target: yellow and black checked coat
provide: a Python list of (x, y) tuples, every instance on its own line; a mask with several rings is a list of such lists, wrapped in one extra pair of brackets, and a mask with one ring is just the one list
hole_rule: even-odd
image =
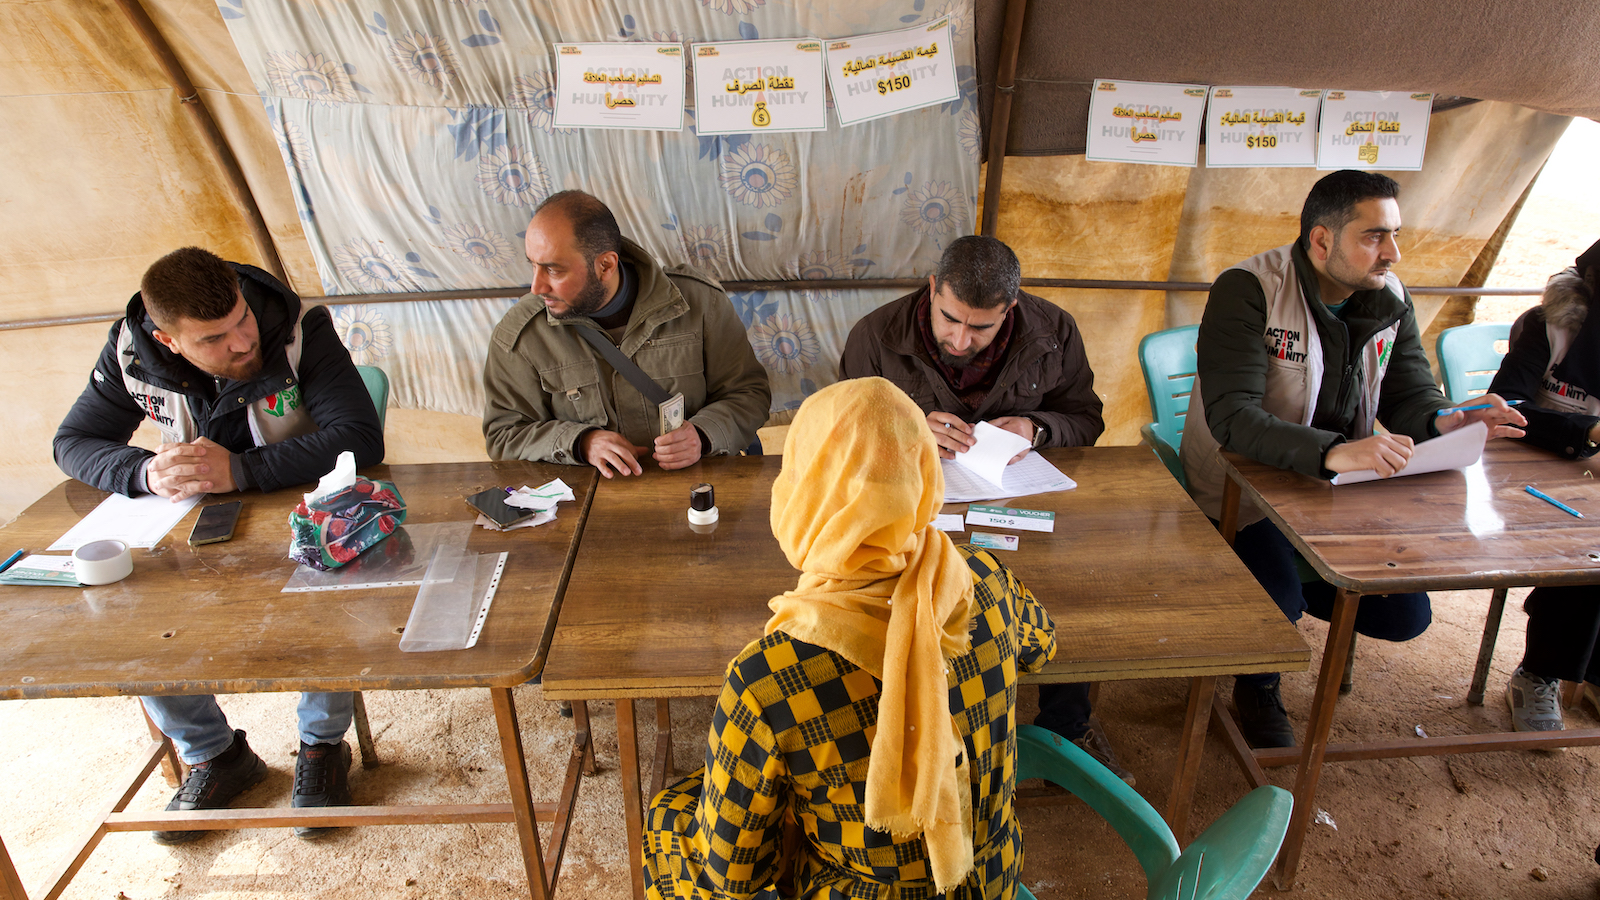
[[(920, 900), (934, 896), (921, 836), (899, 840), (864, 826), (865, 781), (877, 718), (880, 681), (835, 653), (777, 631), (748, 646), (731, 664), (711, 725), (705, 767), (657, 796), (650, 806), (642, 856), (649, 898), (779, 898), (779, 880), (794, 878), (782, 897), (877, 900)], [(1052, 621), (1030, 592), (989, 552), (963, 545), (959, 549), (977, 576), (971, 650), (951, 660), (948, 678), (949, 704), (970, 759), (975, 869), (965, 885), (944, 895), (954, 900), (1012, 900), (1022, 865), (1022, 836), (1011, 805), (1016, 773), (1015, 712), (1017, 674), (1040, 669), (1056, 653)], [(804, 847), (793, 841), (783, 862), (786, 815), (804, 832)]]

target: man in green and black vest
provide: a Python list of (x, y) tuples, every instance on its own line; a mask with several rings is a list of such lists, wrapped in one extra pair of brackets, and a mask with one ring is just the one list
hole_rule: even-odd
[[(68, 475), (100, 489), (127, 495), (155, 494), (174, 499), (255, 489), (269, 491), (314, 481), (332, 469), (341, 451), (353, 451), (358, 467), (379, 464), (384, 456), (383, 430), (371, 398), (324, 306), (307, 307), (286, 285), (256, 267), (226, 262), (205, 250), (189, 246), (166, 255), (148, 268), (122, 319), (113, 326), (89, 382), (53, 438), (55, 460)], [(213, 695), (141, 697), (152, 720), (170, 737), (190, 772), (168, 810), (219, 809), (267, 775), (266, 764), (249, 748), (244, 731), (231, 729)], [(349, 804), (348, 772), (352, 752), (342, 738), (353, 718), (352, 693), (302, 693), (299, 709), (300, 744), (292, 805), (310, 807)], [(127, 444), (145, 418), (160, 430), (163, 444), (154, 452)], [(203, 837), (204, 831), (155, 832), (158, 843), (181, 843)], [(296, 828), (297, 836), (315, 838), (331, 829)]]
[[(1212, 286), (1197, 338), (1197, 371), (1180, 452), (1189, 491), (1203, 512), (1219, 520), (1224, 477), (1219, 448), (1316, 478), (1369, 469), (1386, 478), (1405, 466), (1415, 443), (1479, 420), (1490, 426), (1492, 436), (1519, 436), (1523, 417), (1493, 394), (1484, 397), (1489, 409), (1438, 416), (1449, 405), (1434, 382), (1409, 293), (1390, 269), (1399, 262), (1399, 184), (1380, 174), (1343, 169), (1318, 180), (1304, 202), (1299, 240), (1248, 259), (1222, 273)], [(1331, 616), (1335, 588), (1316, 577), (1263, 512), (1242, 501), (1234, 550), (1292, 623), (1306, 611), (1325, 620)], [(1278, 673), (1237, 676), (1233, 695), (1243, 734), (1253, 747), (1294, 747), (1294, 732), (1281, 700)], [(1402, 642), (1421, 634), (1432, 621), (1427, 593), (1390, 594), (1359, 605), (1354, 627), (1359, 634)], [(1381, 419), (1387, 430), (1376, 434), (1374, 424)]]

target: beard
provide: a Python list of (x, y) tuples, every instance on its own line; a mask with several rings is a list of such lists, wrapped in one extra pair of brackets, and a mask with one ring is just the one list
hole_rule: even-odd
[(1350, 262), (1337, 244), (1327, 263), (1327, 274), (1330, 279), (1353, 292), (1359, 290), (1374, 290), (1382, 288), (1386, 281), (1386, 275), (1392, 268), (1388, 265), (1381, 265), (1369, 270), (1363, 270)]
[(941, 342), (938, 355), (940, 362), (947, 366), (954, 368), (963, 368), (970, 364), (977, 354), (975, 350), (963, 355), (952, 354)]
[(249, 352), (236, 357), (221, 371), (209, 373), (216, 377), (228, 380), (243, 382), (250, 380), (260, 373), (264, 365), (264, 358), (260, 351), (260, 345), (258, 341)]
[[(603, 307), (606, 301), (604, 284), (595, 275), (591, 267), (587, 275), (585, 285), (578, 294), (570, 303), (566, 303), (568, 310), (562, 314), (550, 313), (550, 317), (558, 320), (590, 315)], [(542, 297), (540, 299), (548, 306), (548, 298)]]

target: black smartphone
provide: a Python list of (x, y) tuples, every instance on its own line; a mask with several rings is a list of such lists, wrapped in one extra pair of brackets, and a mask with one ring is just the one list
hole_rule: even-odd
[(492, 488), (464, 498), (467, 503), (473, 508), (487, 517), (502, 529), (537, 515), (535, 511), (509, 506), (504, 502), (507, 495), (503, 488)]
[(197, 546), (231, 540), (242, 508), (242, 500), (232, 502), (210, 505), (203, 508), (188, 539), (190, 546)]

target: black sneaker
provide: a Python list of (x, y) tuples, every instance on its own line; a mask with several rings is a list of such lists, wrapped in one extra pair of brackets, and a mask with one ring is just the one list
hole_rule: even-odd
[[(348, 742), (340, 741), (337, 745), (324, 743), (312, 744), (301, 743), (296, 766), (292, 804), (293, 808), (316, 808), (352, 805), (348, 776), (352, 760), (352, 752)], [(297, 837), (310, 840), (324, 837), (337, 829), (333, 827), (297, 827), (293, 828)]]
[(1268, 688), (1259, 687), (1235, 680), (1233, 699), (1242, 734), (1251, 748), (1286, 748), (1296, 746), (1294, 731), (1281, 699), (1279, 682)]
[[(232, 745), (220, 755), (208, 761), (192, 765), (184, 782), (167, 806), (166, 811), (184, 811), (226, 808), (239, 794), (267, 778), (268, 769), (263, 760), (249, 748), (244, 730), (235, 730)], [(158, 831), (151, 833), (154, 841), (165, 846), (191, 842), (204, 836), (207, 831)]]

